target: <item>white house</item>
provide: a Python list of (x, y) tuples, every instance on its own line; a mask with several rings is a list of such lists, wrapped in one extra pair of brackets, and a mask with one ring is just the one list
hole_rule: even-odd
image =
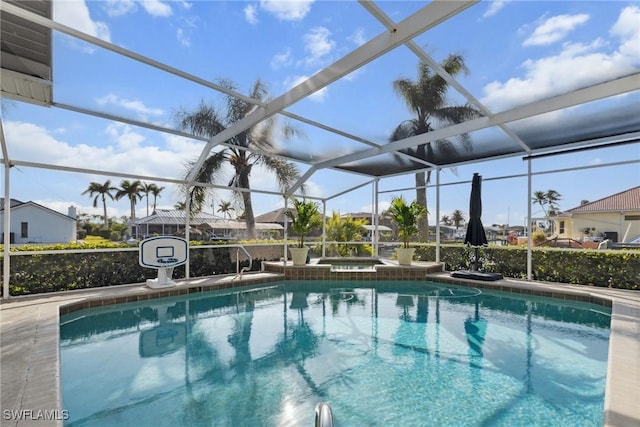
[[(22, 202), (11, 198), (10, 225), (10, 242), (18, 244), (35, 243), (67, 243), (76, 240), (77, 231), (76, 210), (73, 206), (70, 207), (67, 215), (48, 208), (31, 201), (27, 202)], [(0, 231), (4, 240), (4, 199), (0, 199)]]

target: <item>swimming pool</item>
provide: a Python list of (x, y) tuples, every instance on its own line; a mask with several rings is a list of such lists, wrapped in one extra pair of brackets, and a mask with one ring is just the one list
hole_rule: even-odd
[(319, 281), (212, 292), (81, 310), (61, 317), (60, 340), (63, 406), (71, 417), (64, 425), (76, 426), (209, 426), (290, 426), (313, 425), (314, 406), (322, 400), (331, 405), (337, 426), (501, 425), (510, 426), (602, 425), (602, 418), (609, 333), (610, 309), (601, 306), (488, 291), (428, 282), (390, 282), (376, 283)]

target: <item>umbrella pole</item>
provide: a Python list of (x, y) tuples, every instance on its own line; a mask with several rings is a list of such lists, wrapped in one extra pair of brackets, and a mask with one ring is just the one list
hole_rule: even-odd
[(479, 248), (477, 247), (474, 248), (475, 259), (472, 270), (474, 271), (478, 271), (479, 269)]

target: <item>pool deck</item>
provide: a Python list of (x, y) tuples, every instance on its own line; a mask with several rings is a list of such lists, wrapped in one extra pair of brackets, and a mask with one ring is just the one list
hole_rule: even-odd
[[(218, 276), (180, 281), (176, 287), (169, 289), (150, 289), (144, 283), (11, 298), (0, 303), (0, 409), (0, 426), (62, 426), (65, 415), (61, 406), (59, 354), (59, 315), (71, 306), (84, 308), (120, 302), (144, 300), (159, 297), (263, 283), (281, 280), (285, 277), (277, 273), (262, 272), (246, 274), (241, 279), (236, 276)], [(640, 291), (630, 291), (508, 279), (491, 282), (452, 279), (447, 272), (425, 273), (426, 279), (518, 293), (550, 295), (554, 297), (572, 300), (593, 300), (611, 302), (612, 314), (605, 402), (604, 425), (617, 427), (640, 426)], [(58, 418), (55, 420), (46, 420), (42, 418)]]

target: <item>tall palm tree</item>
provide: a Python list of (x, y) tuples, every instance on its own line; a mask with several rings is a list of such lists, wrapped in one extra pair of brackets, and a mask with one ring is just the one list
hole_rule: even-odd
[(98, 198), (102, 199), (103, 209), (104, 229), (109, 229), (108, 222), (106, 200), (108, 196), (112, 201), (115, 197), (110, 193), (117, 190), (117, 188), (112, 186), (110, 180), (108, 180), (103, 184), (95, 182), (91, 182), (86, 190), (81, 194), (83, 195), (88, 193), (90, 197), (94, 197), (93, 202), (93, 207), (97, 208)]
[[(561, 199), (561, 195), (555, 190), (550, 189), (545, 192), (539, 190), (534, 192), (534, 194), (532, 198), (533, 204), (538, 204), (542, 208), (545, 218), (557, 214), (559, 207), (557, 203)], [(547, 224), (549, 227), (550, 233), (554, 233), (553, 232), (554, 221), (549, 220), (547, 219)], [(548, 205), (548, 209), (544, 207)]]
[[(561, 195), (555, 190), (550, 189), (545, 192), (539, 190), (534, 192), (532, 199), (533, 204), (538, 204), (542, 209), (545, 216), (546, 217), (556, 212), (559, 208), (558, 204), (557, 202), (561, 200)], [(548, 205), (548, 209), (544, 208)]]
[(146, 216), (149, 216), (149, 194), (151, 193), (152, 189), (155, 184), (151, 183), (143, 182), (140, 184), (140, 188), (139, 190), (141, 194), (145, 198), (146, 202)]
[(119, 200), (125, 197), (129, 199), (130, 203), (131, 214), (130, 219), (135, 221), (135, 206), (137, 201), (143, 198), (141, 189), (142, 185), (139, 180), (132, 181), (124, 180), (120, 183), (120, 187), (115, 195), (116, 200)]
[[(446, 80), (435, 72), (427, 63), (420, 61), (418, 65), (418, 76), (416, 81), (404, 78), (393, 81), (393, 89), (404, 101), (409, 110), (415, 114), (414, 118), (403, 122), (397, 126), (390, 138), (391, 142), (426, 133), (435, 130), (438, 125), (447, 125), (456, 124), (480, 116), (479, 111), (470, 105), (453, 106), (447, 105), (447, 94), (449, 86)], [(444, 139), (419, 145), (406, 151), (407, 153), (424, 160), (431, 160), (435, 150), (451, 154), (458, 150), (452, 141)], [(454, 76), (468, 72), (463, 57), (455, 54), (451, 54), (439, 64), (449, 75)], [(431, 171), (415, 173), (416, 202), (427, 209), (426, 185), (430, 183)], [(425, 215), (418, 225), (419, 238), (424, 241), (428, 241), (428, 217)], [(462, 134), (456, 137), (464, 149), (471, 150), (471, 143), (468, 134)]]
[[(230, 145), (219, 151), (212, 152), (195, 175), (198, 183), (212, 184), (221, 179), (222, 168), (226, 164), (231, 165), (234, 172), (227, 185), (231, 187), (249, 190), (251, 171), (254, 166), (259, 165), (274, 173), (283, 192), (299, 178), (299, 172), (293, 163), (277, 158), (247, 151), (253, 148), (267, 151), (273, 149), (276, 142), (276, 130), (284, 140), (300, 132), (288, 125), (277, 128), (274, 116), (226, 141)], [(202, 102), (195, 111), (180, 111), (177, 115), (179, 128), (203, 137), (212, 138), (219, 133), (232, 126), (255, 110), (256, 106), (244, 100), (226, 95), (226, 112), (221, 112), (215, 107)], [(239, 196), (243, 202), (248, 238), (257, 238), (251, 194), (249, 191), (241, 191)], [(202, 211), (206, 197), (207, 187), (195, 186), (185, 189), (187, 196), (190, 200), (191, 214)], [(249, 91), (249, 97), (261, 101), (266, 100), (268, 94), (265, 85), (258, 79)], [(223, 80), (218, 84), (234, 91), (236, 86), (229, 80)], [(188, 163), (186, 176), (189, 176), (197, 162)]]
[(547, 199), (546, 194), (544, 191), (537, 190), (539, 191), (534, 191), (534, 193), (532, 199), (533, 204), (538, 204), (541, 208), (543, 211), (545, 217), (547, 216), (547, 212), (545, 207), (547, 203)]
[(157, 205), (157, 198), (160, 197), (160, 193), (166, 188), (164, 187), (160, 187), (155, 184), (152, 184), (151, 193), (153, 196), (153, 203), (152, 208), (153, 206), (153, 212), (155, 212)]
[(218, 209), (217, 211), (222, 213), (224, 218), (228, 217), (228, 219), (232, 218), (230, 212), (235, 210), (232, 205), (231, 202), (227, 201), (221, 201), (219, 205), (218, 204)]

